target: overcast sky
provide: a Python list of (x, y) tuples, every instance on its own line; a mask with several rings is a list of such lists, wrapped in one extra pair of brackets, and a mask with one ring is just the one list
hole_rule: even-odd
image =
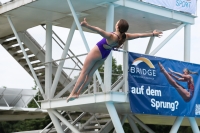
[[(0, 46), (0, 75), (0, 87), (7, 86), (5, 87), (12, 88), (19, 88), (30, 89), (35, 86), (33, 85), (35, 84), (33, 78), (29, 76), (29, 75), (1, 45)], [(183, 61), (183, 54), (184, 36), (183, 29), (171, 39), (156, 55), (157, 56)], [(191, 57), (190, 59), (192, 63), (195, 63), (200, 64), (199, 54), (200, 48), (200, 36), (199, 32), (200, 28), (200, 19), (198, 16), (195, 20), (195, 25), (192, 25), (191, 30)], [(140, 53), (144, 53), (149, 40), (149, 38), (144, 38), (146, 39), (138, 39), (129, 42), (129, 51), (134, 52)], [(70, 44), (70, 49), (76, 54), (81, 54), (86, 53), (82, 40), (79, 34), (76, 30), (74, 38), (71, 45)], [(45, 31), (40, 27), (36, 27), (28, 30), (31, 35), (42, 45), (46, 44), (45, 43)], [(99, 40), (103, 37), (90, 33), (85, 33), (87, 41), (91, 49), (96, 43), (96, 40)], [(58, 27), (53, 27), (53, 29), (60, 37), (65, 43), (69, 29), (62, 28)], [(164, 32), (163, 37), (161, 38), (155, 38), (153, 46), (151, 50), (152, 50), (162, 42), (173, 30), (169, 31)], [(54, 51), (53, 50), (53, 55), (54, 59), (59, 59), (61, 56), (61, 48), (60, 51), (55, 45), (53, 45), (53, 49), (58, 49), (58, 50)], [(122, 54), (118, 52), (113, 52), (113, 56), (117, 59), (117, 63), (120, 64), (122, 63)], [(197, 10), (197, 15), (200, 14), (200, 10)], [(80, 47), (81, 45), (83, 49), (77, 49), (77, 47)], [(0, 0), (3, 3), (8, 0)], [(199, 1), (197, 7), (200, 7)], [(95, 38), (95, 40), (91, 39), (91, 38)], [(84, 57), (80, 59), (84, 59)]]

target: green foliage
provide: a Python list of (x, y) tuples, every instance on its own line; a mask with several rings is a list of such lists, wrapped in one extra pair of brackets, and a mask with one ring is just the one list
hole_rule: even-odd
[[(121, 65), (117, 65), (116, 59), (112, 58), (112, 75), (113, 73), (112, 78), (112, 85), (116, 80), (117, 82), (117, 80), (122, 73), (123, 73), (122, 68), (122, 66)], [(104, 73), (103, 75), (104, 69), (104, 65), (103, 65), (98, 69), (100, 72), (100, 74), (103, 81), (104, 78)]]
[(49, 116), (44, 117), (46, 118), (36, 119), (31, 120), (17, 121), (1, 122), (0, 123), (0, 133), (8, 133), (15, 132), (24, 131), (37, 130), (42, 129), (52, 121), (50, 120)]

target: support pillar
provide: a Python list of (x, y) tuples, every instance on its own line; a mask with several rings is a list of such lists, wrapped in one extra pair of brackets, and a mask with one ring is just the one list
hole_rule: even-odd
[[(184, 61), (190, 62), (190, 55), (191, 39), (191, 26), (192, 25), (188, 24), (186, 26), (185, 24), (184, 31)], [(190, 123), (192, 129), (194, 133), (199, 133), (199, 129), (196, 121), (194, 117), (188, 117), (188, 119)]]
[[(128, 52), (123, 52), (123, 77), (125, 82), (124, 85), (124, 92), (128, 92)], [(127, 51), (128, 51), (128, 41), (126, 41), (123, 47), (124, 50)]]
[(185, 61), (189, 62), (190, 60), (190, 49), (191, 35), (191, 26), (192, 25), (188, 24), (186, 26), (185, 24), (184, 31), (184, 61)]
[(55, 116), (49, 109), (48, 112), (48, 113), (54, 125), (54, 127), (55, 127), (57, 132), (60, 133), (64, 133), (64, 132), (61, 126), (59, 121)]
[(156, 37), (151, 36), (153, 37), (150, 37), (150, 39), (146, 49), (145, 54), (149, 54), (150, 51), (155, 38)]
[(170, 133), (177, 133), (178, 130), (182, 122), (183, 118), (184, 117), (177, 117), (170, 131)]
[(188, 117), (190, 123), (193, 133), (200, 133), (197, 123), (194, 117)]
[(124, 131), (121, 123), (118, 115), (114, 105), (113, 102), (106, 102), (106, 106), (110, 116), (112, 120), (114, 126), (117, 133), (124, 133)]
[(45, 65), (45, 94), (48, 100), (49, 98), (50, 100), (50, 96), (52, 81), (52, 62), (51, 64), (52, 58), (52, 24), (51, 22), (47, 22), (46, 25), (46, 47), (45, 58), (45, 62), (49, 62), (46, 64)]
[[(105, 61), (104, 72), (104, 82), (106, 90), (106, 92), (109, 92), (111, 89), (111, 85), (112, 69), (112, 50), (110, 54)], [(112, 4), (110, 4), (107, 11), (106, 22), (106, 30), (107, 32), (111, 32), (113, 31), (114, 23), (114, 5)]]

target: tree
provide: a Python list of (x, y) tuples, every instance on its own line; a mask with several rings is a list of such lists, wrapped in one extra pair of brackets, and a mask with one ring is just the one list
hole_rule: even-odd
[[(112, 84), (117, 81), (118, 78), (122, 75), (123, 71), (122, 70), (122, 66), (121, 65), (117, 65), (116, 59), (112, 58), (112, 75), (113, 73), (112, 78)], [(104, 73), (103, 74), (104, 70), (104, 65), (103, 65), (97, 70), (99, 70), (102, 80), (104, 79), (104, 75), (103, 77)]]

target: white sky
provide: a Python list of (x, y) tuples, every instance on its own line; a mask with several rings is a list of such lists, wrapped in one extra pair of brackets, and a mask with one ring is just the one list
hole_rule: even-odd
[[(31, 89), (35, 84), (33, 79), (15, 60), (0, 44), (0, 65), (0, 87), (5, 86), (9, 88), (20, 88)], [(183, 29), (171, 39), (156, 55), (157, 56), (183, 61), (183, 54), (184, 36)], [(191, 25), (191, 55), (190, 59), (192, 63), (195, 63), (200, 64), (199, 54), (200, 48), (200, 36), (199, 32), (200, 28), (200, 19), (198, 16), (195, 20), (195, 25)], [(129, 42), (129, 51), (134, 52), (140, 53), (144, 53), (149, 40), (149, 38), (137, 39)], [(70, 44), (70, 49), (76, 54), (81, 54), (86, 53), (86, 51), (81, 38), (79, 34), (76, 30), (74, 38), (71, 45)], [(37, 27), (28, 30), (35, 39), (42, 45), (44, 45), (45, 41), (45, 32), (41, 27)], [(85, 33), (87, 41), (91, 49), (96, 43), (98, 39), (99, 40), (103, 37), (90, 33)], [(61, 39), (65, 42), (69, 30), (64, 28), (56, 27), (52, 29), (59, 35)], [(153, 45), (152, 50), (162, 42), (173, 30), (165, 32), (164, 33), (162, 38), (156, 38)], [(61, 56), (61, 50), (59, 49), (53, 44), (53, 49), (58, 49), (55, 51), (57, 52), (53, 51), (53, 55), (54, 59), (59, 59)], [(116, 58), (118, 64), (122, 64), (122, 54), (118, 52), (114, 52), (113, 54), (114, 58)], [(7, 1), (8, 0), (0, 0), (3, 3)], [(196, 14), (200, 14), (200, 10), (198, 10)], [(200, 7), (199, 1), (197, 7)], [(81, 49), (77, 49), (77, 47), (80, 47), (81, 45)], [(93, 39), (91, 38), (95, 38), (95, 40)], [(80, 59), (84, 59), (84, 56), (83, 58)]]

